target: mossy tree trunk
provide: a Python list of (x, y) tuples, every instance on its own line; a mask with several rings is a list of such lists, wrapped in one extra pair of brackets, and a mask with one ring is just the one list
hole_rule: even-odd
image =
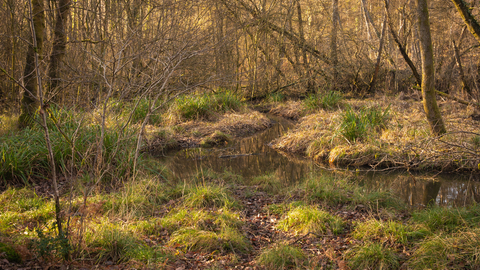
[(21, 104), (21, 114), (19, 118), (19, 127), (24, 128), (32, 125), (33, 121), (34, 115), (38, 107), (37, 89), (38, 85), (36, 78), (36, 68), (38, 68), (35, 63), (35, 52), (41, 57), (43, 52), (43, 39), (45, 28), (45, 17), (43, 0), (32, 0), (33, 18), (32, 17), (36, 43), (36, 48), (31, 43), (28, 47), (24, 72), (24, 84), (25, 90), (22, 97)]
[(426, 115), (432, 134), (437, 136), (446, 133), (446, 129), (436, 101), (436, 95), (434, 85), (435, 80), (434, 73), (434, 65), (433, 48), (431, 36), (427, 0), (416, 0), (417, 4), (419, 37), (420, 41), (422, 64), (422, 79), (421, 86), (422, 90), (423, 104)]
[(454, 4), (469, 30), (474, 36), (479, 43), (480, 43), (480, 26), (479, 24), (471, 13), (469, 8), (466, 3), (462, 0), (451, 0)]
[(50, 59), (48, 74), (50, 81), (47, 94), (51, 94), (58, 87), (60, 78), (60, 65), (63, 60), (65, 54), (66, 48), (67, 39), (66, 32), (66, 24), (70, 10), (71, 0), (58, 0), (55, 26), (54, 31), (54, 40), (52, 49)]

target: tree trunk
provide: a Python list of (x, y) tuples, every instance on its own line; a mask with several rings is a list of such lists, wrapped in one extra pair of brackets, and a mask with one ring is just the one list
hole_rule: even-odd
[(52, 49), (50, 57), (50, 63), (48, 73), (50, 80), (49, 86), (47, 90), (47, 95), (52, 93), (58, 86), (59, 82), (60, 64), (65, 56), (67, 38), (66, 33), (66, 22), (68, 18), (69, 13), (71, 4), (71, 0), (58, 0), (58, 4), (57, 9), (55, 26), (54, 33), (54, 40)]
[(416, 80), (418, 85), (421, 85), (421, 77), (412, 61), (408, 55), (404, 47), (400, 41), (393, 27), (393, 24), (389, 14), (388, 7), (388, 0), (384, 0), (385, 7), (385, 11), (387, 16), (387, 21), (389, 29), (389, 31), (391, 34), (394, 40), (397, 45), (402, 56), (412, 71), (413, 74)]
[(337, 85), (336, 85), (338, 78), (338, 66), (337, 45), (337, 38), (339, 14), (338, 13), (338, 0), (333, 0), (332, 3), (332, 20), (333, 26), (331, 36), (331, 59), (333, 69), (332, 82), (332, 90), (336, 90)]
[(465, 2), (462, 0), (450, 0), (453, 2), (465, 23), (470, 31), (474, 36), (479, 43), (480, 43), (480, 26), (479, 24), (473, 16)]
[(45, 17), (43, 0), (32, 0), (33, 18), (32, 17), (36, 43), (36, 48), (31, 43), (28, 47), (24, 72), (24, 82), (25, 90), (22, 97), (21, 104), (21, 114), (19, 117), (19, 127), (24, 128), (32, 125), (33, 123), (34, 115), (38, 106), (37, 89), (38, 85), (35, 73), (37, 67), (35, 65), (35, 56), (36, 52), (41, 58), (43, 51), (43, 39), (45, 28)]
[(376, 79), (377, 77), (379, 72), (381, 59), (383, 46), (384, 42), (385, 33), (386, 25), (386, 16), (382, 25), (382, 29), (380, 38), (379, 45), (376, 62), (374, 73), (372, 77), (370, 82), (368, 91), (369, 93), (373, 93), (375, 86)]
[(459, 49), (454, 40), (452, 38), (452, 47), (453, 45), (455, 59), (459, 70), (459, 74), (462, 84), (462, 90), (463, 90), (467, 93), (468, 97), (472, 97), (472, 93), (467, 81), (464, 73), (463, 67), (460, 56)]
[(436, 136), (446, 133), (446, 129), (439, 110), (436, 100), (436, 96), (434, 86), (435, 79), (434, 74), (434, 66), (433, 47), (431, 37), (427, 0), (416, 0), (417, 4), (418, 18), (418, 26), (422, 65), (422, 85), (421, 83), (423, 102), (424, 108), (426, 115), (432, 134)]

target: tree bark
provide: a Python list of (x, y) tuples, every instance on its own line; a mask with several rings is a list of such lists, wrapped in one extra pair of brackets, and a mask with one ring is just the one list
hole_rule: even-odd
[(462, 83), (462, 87), (464, 91), (468, 94), (468, 97), (471, 97), (472, 93), (467, 81), (464, 73), (463, 67), (460, 56), (459, 49), (454, 40), (452, 38), (452, 47), (453, 45), (455, 59), (459, 70), (459, 75)]
[(338, 77), (338, 66), (337, 45), (337, 38), (339, 14), (338, 13), (338, 0), (333, 0), (332, 3), (332, 20), (333, 26), (331, 36), (331, 59), (333, 69), (332, 82), (332, 91), (336, 89)]
[(382, 25), (381, 35), (380, 38), (378, 51), (375, 68), (374, 73), (371, 79), (369, 86), (368, 92), (371, 93), (372, 93), (375, 87), (376, 78), (377, 78), (379, 72), (381, 59), (383, 46), (384, 42), (385, 33), (386, 25), (386, 16)]
[(421, 77), (412, 61), (408, 55), (404, 47), (400, 41), (393, 27), (393, 24), (389, 14), (388, 7), (388, 0), (384, 0), (386, 14), (387, 16), (387, 21), (389, 29), (389, 31), (398, 47), (401, 54), (405, 61), (412, 71), (413, 74), (416, 80), (418, 85), (421, 85), (421, 81), (422, 81)]
[(434, 85), (435, 81), (434, 72), (434, 66), (433, 47), (431, 37), (427, 0), (416, 0), (417, 4), (419, 37), (422, 63), (422, 82), (421, 86), (422, 90), (423, 104), (426, 115), (432, 134), (436, 136), (446, 133), (446, 129), (437, 104)]
[(32, 125), (33, 123), (34, 115), (38, 107), (37, 89), (38, 85), (36, 78), (35, 54), (38, 54), (41, 59), (43, 51), (43, 39), (45, 28), (45, 17), (43, 0), (32, 0), (33, 26), (33, 30), (36, 43), (36, 47), (32, 44), (29, 45), (27, 50), (26, 61), (24, 72), (24, 80), (25, 90), (22, 97), (21, 104), (21, 113), (19, 117), (19, 127), (24, 128)]
[(470, 12), (469, 8), (463, 0), (451, 0), (454, 4), (463, 20), (467, 26), (469, 30), (474, 36), (479, 43), (480, 43), (480, 26), (479, 24)]
[(65, 54), (66, 48), (67, 39), (66, 32), (66, 24), (70, 10), (71, 4), (71, 0), (58, 0), (55, 26), (54, 31), (54, 40), (52, 49), (50, 57), (50, 63), (48, 73), (50, 80), (46, 94), (50, 94), (58, 87), (59, 81), (60, 68), (60, 64), (63, 60)]

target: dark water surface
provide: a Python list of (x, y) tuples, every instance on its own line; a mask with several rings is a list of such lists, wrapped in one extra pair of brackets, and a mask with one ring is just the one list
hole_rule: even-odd
[[(292, 123), (283, 119), (273, 118), (276, 123), (270, 128), (253, 136), (241, 139), (221, 147), (209, 149), (195, 148), (167, 153), (164, 157), (159, 157), (173, 173), (176, 178), (187, 179), (201, 171), (210, 170), (221, 173), (227, 171), (240, 175), (247, 179), (268, 174), (273, 174), (285, 183), (299, 182), (308, 177), (321, 174), (336, 175), (336, 171), (322, 168), (309, 159), (284, 155), (269, 147), (268, 143), (277, 138), (294, 126)], [(475, 202), (480, 202), (480, 177), (476, 175), (414, 175), (403, 172), (391, 172), (387, 173), (371, 172), (356, 172), (357, 177), (366, 189), (389, 190), (401, 198), (410, 205), (419, 207), (433, 201), (438, 205), (448, 205), (461, 206), (471, 204)]]

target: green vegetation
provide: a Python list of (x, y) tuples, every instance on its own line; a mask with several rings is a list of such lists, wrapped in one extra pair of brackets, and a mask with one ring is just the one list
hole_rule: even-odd
[(238, 208), (239, 204), (231, 197), (225, 187), (214, 185), (203, 185), (199, 186), (196, 186), (189, 190), (185, 197), (184, 202), (185, 206), (192, 208), (216, 207), (221, 208), (221, 207), (232, 208)]
[(397, 269), (400, 265), (398, 256), (391, 249), (383, 247), (380, 243), (368, 243), (362, 246), (356, 247), (349, 251), (346, 255), (349, 261), (350, 267), (353, 269)]
[(413, 226), (403, 224), (397, 221), (390, 220), (385, 222), (375, 219), (369, 219), (365, 221), (358, 223), (355, 227), (355, 229), (352, 234), (353, 237), (364, 241), (381, 241), (386, 242), (386, 241), (392, 245), (398, 243), (402, 244), (406, 244), (412, 240), (424, 238), (431, 233), (427, 229), (419, 227), (418, 229)]
[(474, 227), (478, 227), (480, 223), (480, 205), (475, 205), (468, 207), (450, 208), (438, 207), (434, 207), (421, 211), (414, 212), (412, 216), (412, 220), (418, 223), (423, 224), (430, 230), (433, 232), (442, 231), (447, 233), (454, 232), (459, 228)]
[(216, 113), (222, 113), (233, 110), (238, 110), (243, 104), (240, 97), (232, 91), (226, 90), (220, 90), (215, 93), (206, 93), (198, 95), (184, 95), (176, 99), (175, 103), (172, 107), (172, 113), (178, 116), (182, 119), (189, 120), (207, 118), (211, 117)]
[(285, 215), (278, 223), (277, 227), (282, 230), (287, 231), (292, 231), (296, 234), (306, 234), (310, 233), (317, 234), (322, 234), (330, 231), (334, 234), (338, 234), (342, 232), (343, 226), (343, 222), (341, 218), (336, 217), (325, 211), (318, 209), (313, 206), (299, 206), (293, 208), (285, 214)]
[(335, 177), (323, 175), (322, 176), (309, 178), (303, 184), (298, 187), (298, 192), (300, 192), (304, 195), (306, 199), (313, 202), (318, 201), (332, 205), (345, 204), (361, 204), (367, 206), (371, 211), (378, 207), (398, 210), (405, 209), (405, 204), (389, 192), (376, 190), (367, 190), (354, 181), (356, 180), (346, 177)]
[(348, 108), (343, 112), (342, 116), (342, 121), (341, 125), (340, 132), (349, 142), (354, 142), (358, 139), (362, 139), (366, 138), (368, 134), (377, 130), (385, 128), (390, 117), (389, 112), (389, 106), (385, 110), (375, 107), (371, 107), (363, 108), (356, 112), (350, 107), (346, 107)]
[(480, 267), (479, 252), (478, 248), (480, 244), (480, 230), (477, 228), (462, 231), (454, 234), (445, 234), (435, 235), (425, 240), (415, 252), (412, 257), (408, 262), (408, 266), (413, 269), (476, 269)]
[[(278, 176), (279, 171), (245, 179), (227, 171), (220, 173), (202, 168), (193, 176), (179, 179), (166, 169), (159, 159), (153, 159), (145, 153), (151, 145), (159, 145), (162, 151), (169, 148), (193, 146), (212, 147), (229, 144), (245, 130), (261, 130), (272, 124), (263, 114), (246, 108), (241, 97), (232, 91), (220, 90), (215, 93), (194, 94), (181, 96), (153, 114), (143, 132), (144, 141), (137, 146), (140, 125), (148, 113), (151, 100), (145, 99), (132, 101), (110, 100), (104, 127), (99, 109), (82, 113), (53, 106), (48, 110), (50, 130), (61, 187), (61, 202), (66, 234), (59, 235), (56, 230), (54, 205), (49, 187), (50, 167), (42, 128), (37, 125), (17, 131), (2, 117), (2, 129), (11, 128), (0, 132), (0, 188), (5, 187), (0, 194), (0, 258), (19, 265), (33, 257), (45, 262), (62, 264), (64, 260), (88, 262), (99, 266), (116, 264), (121, 268), (142, 268), (161, 269), (186, 266), (186, 261), (206, 269), (258, 266), (267, 269), (341, 268), (366, 269), (478, 268), (480, 209), (478, 205), (466, 207), (432, 207), (414, 210), (409, 208), (389, 191), (366, 188), (349, 170), (332, 174), (313, 173), (305, 179), (289, 182)], [(344, 158), (358, 161), (387, 160), (393, 152), (385, 150), (379, 158), (379, 150), (390, 145), (387, 138), (394, 137), (408, 140), (427, 136), (427, 132), (391, 120), (390, 106), (355, 104), (335, 92), (306, 97), (303, 101), (285, 101), (282, 95), (270, 95), (268, 107), (280, 101), (285, 114), (295, 120), (304, 115), (297, 130), (288, 134), (289, 152), (308, 153), (311, 157), (335, 162)], [(200, 151), (217, 156), (217, 149), (192, 149), (185, 153), (201, 160)], [(478, 147), (477, 137), (471, 135), (465, 145), (473, 149)], [(321, 114), (308, 114), (322, 107)], [(140, 151), (134, 166), (137, 147)]]
[(287, 244), (281, 243), (277, 243), (263, 250), (256, 260), (257, 264), (262, 267), (269, 269), (297, 269), (305, 267), (307, 263), (306, 260), (306, 255), (301, 249)]
[(338, 105), (339, 105), (343, 98), (342, 94), (336, 91), (330, 91), (324, 94), (311, 94), (307, 96), (303, 102), (304, 107), (308, 111), (314, 111), (318, 109), (318, 108), (322, 108), (328, 110), (332, 110), (336, 109)]
[(11, 246), (5, 243), (0, 242), (0, 259), (6, 259), (10, 262), (17, 263), (21, 263), (22, 259), (18, 252)]

